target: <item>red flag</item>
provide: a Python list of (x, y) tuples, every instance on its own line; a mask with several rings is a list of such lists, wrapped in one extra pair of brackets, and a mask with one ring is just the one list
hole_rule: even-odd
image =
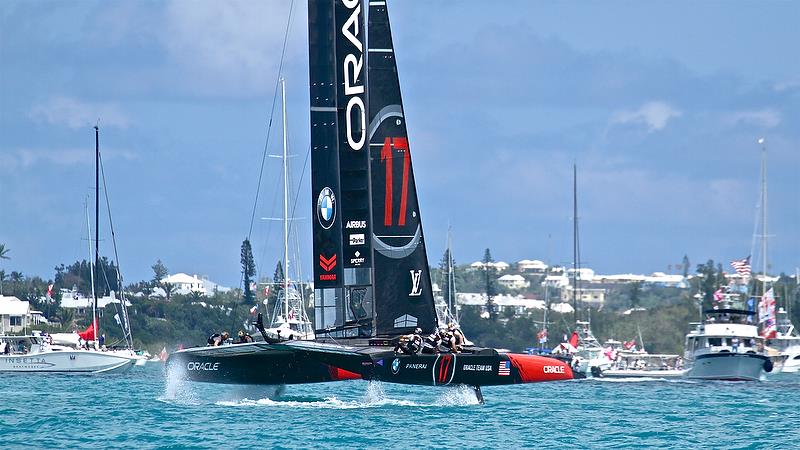
[(47, 292), (47, 296), (48, 298), (52, 297), (53, 288), (54, 286), (53, 284), (49, 284), (48, 287)]
[(569, 340), (569, 342), (572, 346), (577, 348), (577, 347), (579, 343), (579, 337), (577, 332), (573, 332)]
[(94, 340), (96, 337), (95, 329), (94, 324), (91, 324), (85, 331), (78, 333), (79, 337), (85, 341)]

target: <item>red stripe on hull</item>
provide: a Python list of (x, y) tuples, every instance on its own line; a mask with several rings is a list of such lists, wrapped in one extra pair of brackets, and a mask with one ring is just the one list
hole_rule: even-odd
[(509, 353), (508, 356), (513, 366), (517, 368), (521, 383), (527, 383), (549, 381), (567, 380), (574, 378), (573, 372), (570, 366), (566, 363), (553, 358), (533, 355), (513, 354)]
[(347, 370), (338, 368), (333, 366), (329, 366), (329, 370), (331, 378), (331, 381), (342, 381), (347, 380), (362, 379), (361, 375), (351, 372)]

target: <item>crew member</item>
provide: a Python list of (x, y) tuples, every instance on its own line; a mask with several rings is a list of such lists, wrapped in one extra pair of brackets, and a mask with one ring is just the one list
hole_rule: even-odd
[(456, 347), (456, 340), (454, 334), (447, 329), (446, 327), (442, 327), (439, 332), (439, 335), (441, 340), (441, 344), (440, 344), (444, 351), (448, 351), (454, 353), (460, 353)]
[(394, 351), (396, 355), (401, 351), (405, 354), (412, 355), (419, 353), (422, 348), (423, 342), (421, 335), (422, 331), (421, 328), (416, 328), (413, 334), (405, 335), (400, 337)]
[(240, 344), (245, 343), (250, 343), (254, 341), (251, 335), (242, 330), (240, 330), (238, 334), (239, 339), (238, 343)]
[(466, 339), (463, 333), (458, 326), (454, 323), (450, 323), (449, 328), (453, 335), (455, 339), (455, 346), (459, 352), (463, 349)]
[(222, 345), (229, 339), (229, 335), (227, 331), (223, 331), (222, 335), (216, 333), (209, 337), (208, 344), (212, 346), (218, 346)]
[(422, 349), (422, 353), (431, 354), (435, 354), (440, 352), (439, 346), (441, 342), (438, 331), (434, 331), (434, 332), (425, 338)]

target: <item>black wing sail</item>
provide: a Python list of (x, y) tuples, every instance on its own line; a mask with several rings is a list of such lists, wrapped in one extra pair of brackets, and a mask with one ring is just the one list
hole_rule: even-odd
[(437, 325), (431, 283), (405, 120), (388, 15), (385, 2), (371, 0), (368, 27), (369, 144), (372, 191), (372, 235), (375, 295), (376, 299), (376, 326), (378, 335), (394, 335), (411, 331), (417, 326), (430, 333)]
[(371, 250), (369, 210), (370, 206), (365, 94), (366, 80), (364, 9), (361, 0), (311, 0), (309, 4), (309, 36), (312, 168), (312, 196), (314, 212), (315, 328), (318, 337), (365, 337), (374, 334), (371, 277)]

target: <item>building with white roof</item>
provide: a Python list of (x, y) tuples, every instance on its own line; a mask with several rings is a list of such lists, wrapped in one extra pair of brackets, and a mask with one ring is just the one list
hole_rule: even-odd
[[(86, 296), (75, 290), (61, 289), (61, 300), (60, 307), (74, 310), (75, 314), (82, 316), (90, 314), (94, 298)], [(99, 313), (102, 317), (102, 311), (110, 304), (119, 304), (122, 302), (116, 298), (116, 293), (112, 290), (108, 296), (98, 297), (98, 305)], [(126, 299), (126, 306), (130, 307), (131, 303)]]
[(543, 274), (547, 272), (548, 267), (549, 266), (542, 261), (538, 260), (531, 260), (525, 259), (517, 262), (517, 270), (521, 272), (531, 273), (536, 274)]
[(23, 333), (32, 323), (32, 315), (29, 301), (23, 301), (13, 296), (0, 296), (0, 334), (15, 333)]
[(502, 261), (494, 262), (490, 262), (485, 264), (481, 261), (477, 261), (470, 264), (470, 269), (484, 269), (486, 266), (494, 268), (497, 271), (501, 271), (508, 270), (511, 266), (507, 263)]
[(498, 278), (498, 283), (506, 288), (515, 290), (524, 289), (530, 286), (530, 282), (526, 280), (523, 276), (514, 274), (507, 274)]
[[(512, 308), (516, 314), (521, 315), (534, 310), (541, 310), (545, 309), (545, 304), (543, 300), (525, 298), (520, 295), (498, 295), (493, 297), (493, 302), (499, 314), (508, 308)], [(486, 302), (486, 295), (481, 293), (458, 293), (456, 296), (457, 305), (464, 306), (480, 306), (482, 311), (485, 312)]]
[[(185, 273), (176, 273), (161, 280), (161, 283), (169, 283), (175, 287), (174, 293), (182, 295), (187, 295), (193, 293), (198, 293), (203, 296), (220, 292), (227, 292), (232, 289), (219, 285), (209, 280), (207, 276), (198, 277), (198, 275), (189, 275)], [(163, 289), (157, 288), (153, 290), (155, 295), (164, 297), (166, 294)]]

